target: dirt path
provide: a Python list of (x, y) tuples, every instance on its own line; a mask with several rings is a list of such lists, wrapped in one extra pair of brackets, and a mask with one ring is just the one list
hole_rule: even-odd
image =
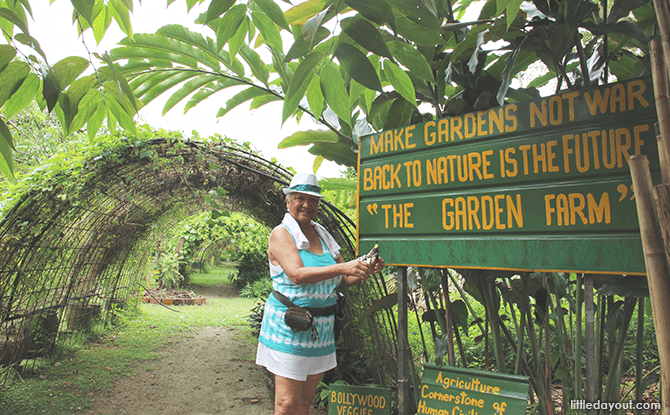
[[(115, 415), (119, 414), (148, 415), (160, 414), (171, 415), (190, 414), (194, 415), (225, 414), (265, 415), (272, 414), (272, 404), (267, 385), (267, 379), (261, 369), (255, 365), (255, 348), (244, 338), (244, 334), (233, 329), (221, 327), (207, 327), (188, 337), (182, 338), (160, 352), (160, 360), (142, 362), (136, 377), (120, 379), (111, 393), (94, 398), (94, 404), (89, 413), (99, 415)], [(194, 288), (196, 292), (209, 298), (228, 298), (235, 295), (228, 286), (216, 286), (206, 289)]]

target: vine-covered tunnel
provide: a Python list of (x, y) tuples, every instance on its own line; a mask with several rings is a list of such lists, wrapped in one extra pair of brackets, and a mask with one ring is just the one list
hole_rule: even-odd
[[(239, 148), (218, 144), (206, 144), (190, 141), (156, 139), (115, 148), (43, 181), (37, 181), (7, 206), (0, 225), (0, 366), (28, 364), (31, 360), (52, 353), (55, 345), (67, 338), (67, 333), (82, 328), (72, 314), (82, 309), (84, 313), (105, 315), (115, 307), (124, 307), (127, 301), (141, 294), (147, 264), (166, 230), (185, 216), (212, 209), (211, 200), (227, 210), (243, 212), (269, 228), (279, 223), (285, 212), (284, 194), (281, 189), (290, 181), (291, 173), (280, 166)], [(395, 335), (392, 322), (382, 322), (383, 313), (360, 322), (356, 319), (373, 300), (388, 294), (385, 283), (373, 280), (349, 291), (348, 319), (357, 323), (345, 327), (343, 347), (361, 352), (370, 363), (371, 374), (385, 384), (392, 378)], [(317, 220), (329, 229), (343, 249), (343, 256), (351, 258), (354, 254), (354, 226), (350, 219), (329, 203), (323, 203)], [(365, 337), (353, 334), (365, 330)]]

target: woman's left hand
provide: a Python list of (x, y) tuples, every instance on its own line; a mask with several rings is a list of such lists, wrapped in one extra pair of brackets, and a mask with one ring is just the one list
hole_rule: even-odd
[(381, 272), (385, 265), (385, 261), (381, 257), (378, 257), (374, 258), (371, 264), (372, 270), (371, 274), (376, 274)]

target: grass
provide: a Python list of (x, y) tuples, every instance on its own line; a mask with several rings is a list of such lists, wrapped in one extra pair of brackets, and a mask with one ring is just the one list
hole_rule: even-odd
[[(67, 415), (85, 412), (91, 405), (91, 397), (95, 394), (111, 390), (118, 379), (136, 374), (140, 370), (146, 370), (146, 362), (159, 358), (158, 351), (199, 328), (211, 326), (235, 327), (250, 338), (251, 329), (246, 318), (256, 304), (256, 300), (238, 297), (229, 299), (208, 299), (205, 305), (173, 307), (181, 312), (177, 313), (159, 305), (140, 303), (126, 311), (122, 310), (119, 324), (113, 327), (96, 326), (87, 334), (68, 342), (58, 358), (40, 362), (33, 370), (12, 381), (0, 386), (0, 415), (42, 414)], [(200, 285), (223, 283), (220, 270), (209, 276), (195, 273), (192, 283)]]
[(236, 266), (223, 264), (224, 265), (207, 265), (205, 269), (202, 271), (195, 272), (189, 275), (189, 283), (193, 285), (204, 286), (209, 286), (221, 284), (232, 285), (232, 280), (237, 274), (237, 270)]

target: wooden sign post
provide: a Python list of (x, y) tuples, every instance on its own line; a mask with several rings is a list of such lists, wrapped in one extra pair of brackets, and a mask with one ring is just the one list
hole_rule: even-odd
[(328, 405), (328, 415), (389, 415), (391, 408), (391, 389), (385, 388), (355, 386), (336, 384), (331, 384)]
[(420, 398), (417, 408), (417, 414), (442, 415), (450, 415), (517, 414), (522, 414), (526, 412), (527, 398), (529, 392), (528, 377), (454, 367), (438, 366), (426, 363), (420, 390)]

